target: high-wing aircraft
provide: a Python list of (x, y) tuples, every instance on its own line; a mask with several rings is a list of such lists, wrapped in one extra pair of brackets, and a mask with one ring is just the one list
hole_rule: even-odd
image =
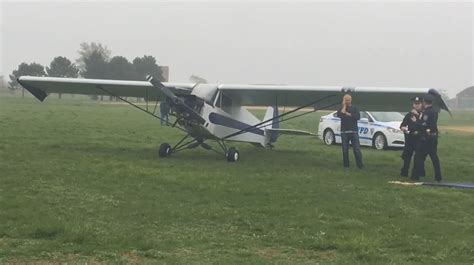
[[(434, 106), (450, 112), (437, 90), (428, 88), (394, 88), (315, 86), (273, 85), (244, 85), (185, 83), (163, 83), (149, 75), (146, 81), (130, 81), (95, 79), (80, 79), (22, 76), (17, 79), (20, 84), (42, 102), (51, 93), (113, 96), (159, 119), (155, 113), (158, 102), (166, 100), (171, 105), (171, 113), (176, 119), (170, 126), (186, 133), (174, 146), (167, 143), (160, 144), (159, 157), (167, 157), (182, 150), (200, 147), (223, 154), (230, 163), (239, 160), (239, 151), (233, 147), (228, 147), (228, 143), (234, 141), (251, 143), (258, 146), (271, 147), (280, 134), (311, 135), (311, 133), (298, 130), (289, 130), (280, 128), (280, 123), (319, 110), (335, 110), (341, 102), (344, 94), (349, 93), (353, 95), (355, 104), (360, 110), (371, 111), (407, 111), (411, 97), (432, 94), (435, 98)], [(257, 118), (244, 106), (266, 106), (267, 108), (263, 121)], [(141, 107), (127, 100), (127, 97), (145, 98), (146, 107)], [(291, 107), (292, 110), (279, 114), (279, 107)], [(219, 147), (213, 147), (209, 142), (216, 142)], [(154, 105), (149, 106), (149, 102), (155, 102)]]

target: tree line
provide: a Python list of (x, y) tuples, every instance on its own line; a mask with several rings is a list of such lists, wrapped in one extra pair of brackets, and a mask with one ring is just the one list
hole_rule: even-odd
[(128, 59), (122, 56), (115, 56), (111, 57), (111, 52), (106, 46), (99, 43), (91, 42), (93, 43), (80, 43), (79, 58), (74, 62), (63, 56), (54, 57), (49, 66), (44, 66), (35, 62), (31, 63), (22, 62), (10, 75), (10, 81), (7, 86), (12, 91), (17, 90), (20, 86), (17, 81), (18, 77), (27, 75), (32, 76), (65, 77), (68, 78), (78, 78), (76, 77), (103, 79), (130, 80), (145, 81), (147, 75), (152, 75), (164, 82), (163, 74), (154, 56), (146, 55), (142, 57), (137, 57), (130, 62)]

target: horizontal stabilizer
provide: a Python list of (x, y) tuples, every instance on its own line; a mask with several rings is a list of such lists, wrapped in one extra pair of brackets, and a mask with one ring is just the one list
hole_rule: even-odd
[(264, 130), (271, 132), (277, 132), (278, 134), (285, 135), (293, 135), (310, 136), (317, 136), (316, 134), (309, 132), (300, 130), (288, 129), (271, 128), (267, 128)]

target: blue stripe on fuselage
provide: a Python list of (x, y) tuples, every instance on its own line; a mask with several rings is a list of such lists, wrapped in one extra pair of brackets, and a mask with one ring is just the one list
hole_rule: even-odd
[[(209, 114), (209, 121), (215, 124), (235, 129), (242, 130), (246, 129), (252, 126), (252, 125), (247, 124), (220, 114), (213, 112)], [(251, 128), (245, 131), (251, 133), (252, 133), (264, 136), (264, 130), (257, 128)]]

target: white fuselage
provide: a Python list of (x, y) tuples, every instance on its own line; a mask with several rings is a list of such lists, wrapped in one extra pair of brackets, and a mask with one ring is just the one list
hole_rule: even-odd
[[(255, 143), (265, 146), (270, 142), (270, 134), (264, 129), (272, 124), (271, 123), (252, 128), (251, 127), (263, 122), (244, 107), (238, 105), (227, 98), (214, 86), (203, 84), (195, 86), (192, 95), (204, 100), (204, 105), (198, 112), (205, 121), (203, 124), (193, 124), (189, 126), (184, 126), (193, 136), (201, 137), (205, 139), (211, 138), (232, 141), (237, 141)], [(229, 135), (242, 131), (243, 132), (231, 137)]]

